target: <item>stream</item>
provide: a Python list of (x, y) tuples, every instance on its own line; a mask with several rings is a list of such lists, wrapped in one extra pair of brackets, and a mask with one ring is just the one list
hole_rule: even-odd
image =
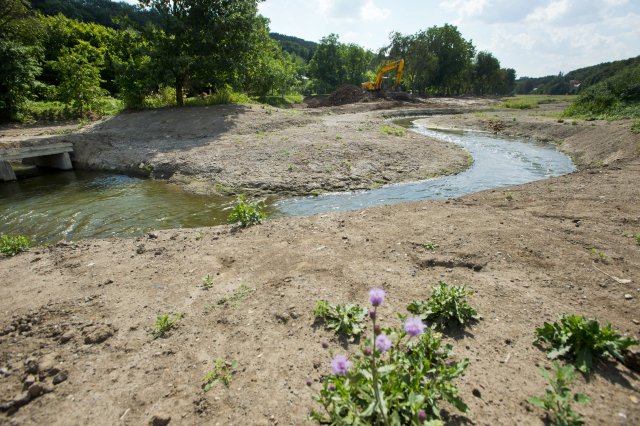
[[(0, 184), (0, 234), (29, 235), (38, 243), (49, 243), (64, 239), (99, 238), (117, 236), (137, 236), (154, 229), (191, 228), (224, 224), (236, 198), (203, 196), (186, 193), (179, 188), (163, 182), (120, 175), (75, 170), (42, 175), (15, 182)], [(333, 193), (317, 196), (267, 199), (267, 214), (271, 217), (310, 215), (331, 211), (352, 210), (378, 205), (421, 200), (451, 198), (487, 189), (525, 183), (570, 173), (576, 169), (569, 158), (551, 145), (526, 139), (498, 137), (484, 133), (435, 131), (414, 123), (410, 130), (438, 139), (460, 145), (471, 153), (475, 163), (461, 174), (416, 182), (391, 185), (372, 190), (344, 193)]]

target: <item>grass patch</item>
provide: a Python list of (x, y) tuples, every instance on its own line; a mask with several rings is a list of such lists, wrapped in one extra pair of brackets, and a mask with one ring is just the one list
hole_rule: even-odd
[(298, 104), (302, 102), (304, 97), (300, 94), (288, 94), (290, 95), (272, 96), (267, 96), (253, 97), (252, 99), (254, 103), (257, 102), (257, 103), (269, 105), (280, 108), (291, 108), (294, 104)]
[(246, 282), (242, 282), (240, 286), (233, 293), (229, 298), (221, 299), (218, 303), (218, 305), (226, 305), (231, 307), (236, 308), (242, 304), (242, 302), (254, 293), (255, 289), (248, 286)]
[(406, 131), (404, 128), (400, 127), (392, 126), (388, 125), (384, 125), (379, 129), (382, 134), (394, 136), (402, 137), (406, 135)]
[(173, 315), (169, 314), (158, 315), (156, 322), (154, 324), (154, 330), (152, 333), (154, 339), (165, 336), (167, 332), (174, 328), (177, 322), (182, 318), (182, 314), (177, 314)]
[(538, 104), (537, 100), (533, 99), (521, 98), (514, 98), (512, 99), (506, 99), (500, 106), (505, 108), (516, 109), (533, 109), (538, 108)]

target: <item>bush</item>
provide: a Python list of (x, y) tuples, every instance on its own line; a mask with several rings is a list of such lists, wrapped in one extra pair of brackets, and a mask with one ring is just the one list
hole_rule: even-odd
[(362, 307), (356, 304), (341, 305), (341, 304), (332, 305), (324, 299), (317, 302), (314, 312), (315, 316), (323, 320), (328, 328), (333, 330), (337, 333), (343, 333), (348, 336), (357, 336), (361, 334), (364, 328), (363, 324), (367, 315), (367, 311)]
[(262, 209), (259, 202), (254, 203), (246, 200), (244, 196), (240, 195), (237, 200), (237, 203), (228, 217), (228, 223), (240, 223), (242, 227), (260, 224), (266, 218), (266, 214), (262, 212)]
[(166, 86), (161, 86), (158, 91), (152, 94), (145, 97), (143, 104), (144, 107), (149, 108), (158, 108), (175, 106), (177, 105), (176, 98), (176, 92), (175, 88)]
[(32, 242), (28, 237), (24, 236), (14, 236), (2, 235), (0, 238), (0, 254), (9, 257), (14, 256), (21, 252), (25, 251), (27, 249), (31, 246)]

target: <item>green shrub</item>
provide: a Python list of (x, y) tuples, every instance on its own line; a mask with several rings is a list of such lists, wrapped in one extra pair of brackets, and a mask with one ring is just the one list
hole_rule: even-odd
[(259, 224), (266, 218), (266, 214), (262, 212), (262, 208), (259, 202), (254, 203), (246, 200), (244, 196), (240, 195), (237, 200), (237, 202), (227, 219), (228, 223), (240, 223), (242, 227), (246, 227)]
[(175, 88), (166, 86), (161, 86), (158, 91), (152, 94), (145, 97), (143, 104), (144, 107), (149, 108), (159, 108), (175, 106), (177, 105), (176, 98), (176, 92)]
[(467, 303), (466, 298), (474, 293), (466, 290), (464, 286), (453, 286), (449, 287), (444, 281), (439, 281), (438, 286), (434, 287), (433, 292), (430, 298), (424, 301), (413, 302), (407, 307), (408, 311), (417, 315), (427, 322), (434, 323), (438, 326), (445, 327), (452, 325), (463, 325), (471, 320), (476, 319), (477, 311)]
[(575, 370), (572, 365), (560, 366), (556, 361), (554, 364), (553, 378), (545, 369), (540, 369), (541, 374), (548, 382), (551, 386), (542, 397), (530, 397), (528, 400), (531, 404), (546, 410), (546, 415), (549, 422), (559, 426), (579, 426), (584, 424), (583, 420), (578, 414), (574, 412), (571, 403), (573, 402), (585, 404), (591, 401), (588, 396), (581, 394), (571, 394), (571, 390), (569, 386), (575, 378)]
[(552, 324), (545, 322), (542, 328), (536, 328), (536, 341), (546, 343), (551, 347), (547, 358), (554, 359), (562, 357), (572, 359), (579, 370), (584, 373), (588, 373), (592, 370), (594, 359), (612, 357), (620, 361), (624, 361), (624, 352), (631, 346), (638, 345), (638, 341), (630, 337), (623, 337), (609, 325), (601, 328), (597, 320), (575, 315), (563, 315), (559, 321)]
[(322, 411), (312, 411), (311, 418), (324, 424), (341, 425), (409, 425), (440, 424), (440, 403), (444, 400), (463, 413), (469, 409), (458, 395), (459, 391), (453, 381), (463, 374), (468, 365), (468, 360), (458, 361), (451, 360), (452, 351), (449, 345), (443, 347), (440, 335), (424, 327), (419, 318), (403, 319), (405, 327), (394, 327), (382, 329), (376, 325), (377, 309), (385, 295), (379, 288), (376, 299), (369, 297), (375, 309), (370, 311), (372, 336), (365, 341), (358, 352), (349, 358), (343, 355), (336, 355), (331, 364), (332, 373), (322, 380), (322, 389), (313, 399), (322, 407)]
[(15, 236), (2, 235), (0, 238), (0, 254), (9, 257), (14, 256), (21, 252), (25, 251), (27, 249), (31, 246), (32, 242), (28, 237), (19, 235)]
[(640, 134), (640, 120), (637, 120), (632, 124), (630, 129), (633, 134)]
[(340, 305), (342, 304), (331, 305), (327, 300), (321, 300), (317, 302), (314, 312), (315, 316), (323, 320), (327, 328), (333, 330), (337, 333), (342, 333), (350, 337), (360, 335), (364, 328), (363, 324), (367, 313), (366, 309), (356, 304)]

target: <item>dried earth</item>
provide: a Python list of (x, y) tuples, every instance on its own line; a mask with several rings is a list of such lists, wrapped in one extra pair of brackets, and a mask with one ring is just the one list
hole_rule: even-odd
[[(509, 188), (510, 201), (502, 188), (447, 201), (430, 201), (372, 208), (355, 212), (273, 220), (241, 231), (228, 226), (202, 229), (160, 231), (143, 238), (90, 240), (33, 249), (12, 258), (0, 259), (0, 424), (148, 424), (206, 424), (306, 424), (321, 377), (329, 372), (330, 354), (353, 352), (356, 348), (314, 324), (313, 307), (318, 299), (366, 304), (368, 289), (382, 285), (389, 294), (380, 315), (384, 324), (392, 324), (410, 301), (428, 297), (437, 280), (466, 285), (476, 293), (470, 299), (483, 319), (457, 335), (444, 338), (453, 345), (457, 358), (468, 358), (471, 364), (458, 384), (470, 410), (465, 416), (444, 405), (449, 423), (486, 425), (543, 424), (542, 411), (525, 402), (529, 396), (543, 394), (546, 385), (537, 368), (552, 366), (544, 351), (532, 344), (535, 328), (566, 313), (582, 314), (611, 324), (628, 335), (640, 338), (640, 247), (632, 235), (640, 232), (640, 138), (630, 132), (630, 122), (561, 122), (547, 115), (563, 106), (552, 104), (533, 111), (491, 110), (470, 102), (460, 107), (477, 109), (467, 114), (429, 118), (432, 126), (472, 128), (529, 135), (552, 141), (578, 161), (581, 170), (566, 176)], [(308, 114), (273, 110), (270, 117), (288, 117), (291, 129), (281, 124), (260, 139), (262, 112), (253, 107), (233, 113), (250, 115), (245, 132), (232, 128), (218, 138), (228, 144), (215, 161), (225, 169), (245, 153), (288, 134), (289, 141), (305, 138), (312, 141), (323, 128), (329, 135), (312, 151), (298, 152), (323, 165), (321, 145), (341, 134), (331, 149), (349, 149), (362, 124), (367, 135), (381, 140), (372, 150), (383, 149), (394, 137), (381, 135), (378, 107), (355, 105)], [(573, 389), (592, 396), (592, 404), (576, 407), (589, 424), (640, 424), (640, 375), (620, 363), (600, 363), (592, 376), (578, 379)], [(228, 388), (221, 384), (205, 393), (200, 386), (217, 358), (239, 362)], [(171, 311), (184, 316), (165, 338), (153, 339), (150, 334), (157, 316)], [(177, 147), (138, 160), (177, 158), (197, 158)], [(140, 136), (131, 150), (148, 156), (157, 146)], [(112, 139), (113, 151), (100, 151), (100, 161), (117, 164), (118, 141)], [(464, 159), (457, 150), (440, 144), (442, 164), (449, 164), (451, 155)], [(425, 152), (409, 149), (416, 164), (430, 164)], [(285, 174), (268, 170), (282, 160), (263, 163), (265, 178)], [(144, 136), (146, 127), (124, 125), (122, 131)], [(207, 273), (214, 277), (211, 290), (200, 288)], [(203, 152), (215, 144), (197, 145), (187, 151)], [(421, 246), (428, 241), (440, 246), (432, 253)], [(175, 122), (179, 128), (189, 128), (184, 117)], [(592, 254), (592, 247), (607, 255), (603, 257)], [(329, 349), (321, 349), (322, 340), (330, 341)], [(400, 143), (414, 143), (409, 134)], [(169, 112), (156, 113), (170, 120)]]

